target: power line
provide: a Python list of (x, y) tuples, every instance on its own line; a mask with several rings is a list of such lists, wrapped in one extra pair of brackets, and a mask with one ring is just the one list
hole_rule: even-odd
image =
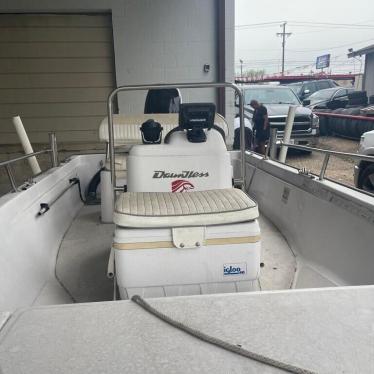
[(294, 24), (313, 25), (319, 25), (338, 26), (357, 27), (373, 27), (374, 29), (374, 24), (370, 24), (354, 23), (338, 23), (324, 22), (320, 22), (300, 21), (289, 21), (289, 24)]
[[(336, 49), (348, 46), (374, 41), (374, 38), (371, 39), (363, 40), (345, 44), (343, 45), (326, 47), (319, 49), (307, 49), (301, 50), (291, 49), (287, 49), (288, 52), (297, 53), (306, 53), (323, 51), (328, 50)], [(237, 50), (254, 52), (252, 51), (268, 51), (268, 49), (240, 49), (238, 48)], [(255, 61), (276, 60), (278, 59), (276, 58), (270, 58), (266, 59), (256, 60)], [(292, 61), (294, 60), (289, 60)]]
[(235, 28), (244, 28), (258, 26), (267, 25), (278, 24), (282, 21), (273, 21), (271, 22), (267, 22), (257, 23), (241, 25), (236, 25)]
[(294, 50), (290, 49), (289, 51), (299, 53), (316, 52), (320, 51), (336, 49), (344, 47), (353, 45), (367, 42), (372, 41), (374, 40), (372, 37), (371, 39), (358, 41), (341, 45), (337, 46), (321, 48), (322, 49), (298, 50)]
[[(310, 29), (320, 29), (297, 33), (298, 35), (301, 34), (321, 32), (328, 29), (338, 29), (357, 30), (374, 29), (374, 24), (370, 23), (374, 20), (370, 19), (371, 20), (366, 20), (361, 23), (345, 23), (323, 22), (295, 21), (281, 22), (282, 31), (276, 34), (282, 38), (282, 73), (284, 76), (285, 70), (285, 51), (286, 37), (290, 36), (292, 32), (286, 32), (286, 25), (290, 27), (296, 27)], [(243, 61), (242, 59), (241, 67), (245, 66), (247, 68), (259, 68), (275, 66), (279, 68), (280, 62), (279, 58), (271, 58), (267, 58)], [(310, 53), (328, 50), (332, 50), (373, 41), (373, 37), (372, 39), (362, 40), (344, 44), (317, 49), (310, 49), (292, 50), (286, 49), (291, 53)], [(287, 64), (290, 68), (286, 71), (301, 69), (313, 68), (315, 62), (308, 59), (296, 59), (287, 59)], [(238, 25), (235, 27), (237, 31), (248, 29), (249, 30), (254, 30), (257, 28), (271, 28), (281, 21), (273, 21), (271, 22), (267, 22), (247, 24)], [(331, 61), (331, 66), (335, 69), (341, 70), (349, 68), (352, 64), (348, 61), (337, 61), (341, 56), (337, 56), (333, 58), (335, 61)], [(268, 49), (256, 49), (239, 49), (243, 51), (263, 51)]]
[(294, 27), (311, 29), (324, 30), (335, 30), (340, 29), (353, 31), (356, 30), (374, 30), (374, 26), (372, 27), (357, 27), (351, 28), (353, 27), (339, 26), (330, 26), (324, 25), (326, 26), (320, 25), (306, 25), (292, 24), (290, 23), (289, 25), (294, 28)]
[[(337, 28), (354, 29), (360, 30), (361, 29), (374, 29), (374, 24), (356, 23), (340, 23), (320, 22), (298, 21), (288, 21), (288, 25), (295, 27), (303, 27), (325, 29)], [(270, 22), (266, 22), (249, 24), (236, 25), (235, 27), (237, 31), (241, 30), (245, 30), (250, 28), (265, 27), (271, 27), (275, 25), (280, 23), (280, 21), (274, 21)]]

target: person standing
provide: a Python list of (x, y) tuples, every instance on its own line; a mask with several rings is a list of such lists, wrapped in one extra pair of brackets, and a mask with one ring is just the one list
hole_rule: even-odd
[(250, 105), (254, 110), (253, 117), (253, 122), (254, 126), (253, 127), (255, 134), (256, 147), (256, 151), (261, 154), (265, 154), (265, 143), (269, 140), (270, 136), (270, 127), (266, 107), (258, 102), (257, 100), (251, 100)]

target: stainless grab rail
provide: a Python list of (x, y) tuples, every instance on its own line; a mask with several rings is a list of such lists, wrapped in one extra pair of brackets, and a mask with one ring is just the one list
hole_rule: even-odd
[(319, 180), (324, 180), (325, 174), (331, 154), (332, 155), (340, 157), (349, 157), (356, 160), (374, 162), (374, 156), (361, 155), (359, 154), (342, 152), (338, 151), (327, 150), (316, 148), (305, 146), (292, 144), (281, 141), (281, 145), (287, 146), (287, 147), (295, 149), (309, 151), (323, 154), (325, 155), (319, 176)]
[(237, 93), (239, 100), (240, 135), (241, 159), (241, 177), (238, 181), (243, 190), (245, 186), (245, 139), (244, 116), (244, 101), (242, 92), (236, 84), (227, 82), (221, 83), (185, 83), (163, 84), (137, 85), (125, 86), (121, 86), (113, 90), (108, 97), (107, 103), (108, 115), (109, 150), (111, 180), (113, 195), (113, 200), (115, 196), (115, 192), (121, 190), (121, 188), (116, 186), (115, 163), (114, 135), (113, 114), (113, 99), (119, 92), (144, 90), (155, 89), (169, 89), (200, 88), (232, 88)]
[(50, 148), (20, 156), (13, 159), (8, 160), (0, 162), (0, 167), (5, 167), (9, 180), (13, 190), (13, 192), (17, 192), (17, 188), (15, 178), (13, 172), (11, 168), (11, 164), (25, 159), (42, 154), (49, 153), (51, 154), (51, 161), (52, 167), (56, 167), (59, 165), (58, 160), (58, 154), (56, 137), (55, 133), (49, 133), (49, 140)]
[(0, 167), (5, 166), (6, 166), (15, 162), (22, 160), (38, 155), (51, 152), (53, 150), (49, 149), (44, 149), (46, 150), (43, 150), (35, 152), (18, 157), (13, 159), (0, 162)]

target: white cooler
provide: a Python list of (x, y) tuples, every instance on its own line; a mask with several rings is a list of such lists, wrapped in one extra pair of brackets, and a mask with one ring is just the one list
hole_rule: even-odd
[(249, 291), (257, 289), (260, 265), (260, 228), (257, 220), (258, 210), (256, 203), (239, 189), (222, 189), (184, 193), (170, 193), (164, 192), (156, 193), (130, 192), (121, 194), (116, 203), (114, 217), (116, 227), (113, 248), (115, 255), (115, 271), (121, 298), (126, 299), (136, 294), (146, 297), (155, 297)]

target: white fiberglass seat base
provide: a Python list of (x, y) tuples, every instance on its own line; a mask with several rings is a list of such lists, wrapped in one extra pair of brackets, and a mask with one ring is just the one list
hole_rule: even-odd
[(257, 289), (260, 264), (260, 230), (258, 222), (258, 207), (242, 190), (232, 189), (224, 189), (181, 193), (154, 192), (150, 193), (124, 193), (118, 198), (115, 209), (114, 220), (116, 225), (114, 241), (116, 276), (121, 298), (128, 298), (135, 294), (140, 294), (146, 297), (154, 297), (246, 291)]
[(188, 141), (186, 131), (174, 132), (167, 144), (154, 144), (133, 146), (127, 159), (128, 175), (127, 191), (144, 192), (148, 191), (157, 192), (179, 192), (187, 190), (192, 190), (196, 191), (231, 188), (233, 172), (230, 155), (227, 149), (222, 135), (216, 130), (205, 131), (206, 137), (206, 142), (193, 143)]

